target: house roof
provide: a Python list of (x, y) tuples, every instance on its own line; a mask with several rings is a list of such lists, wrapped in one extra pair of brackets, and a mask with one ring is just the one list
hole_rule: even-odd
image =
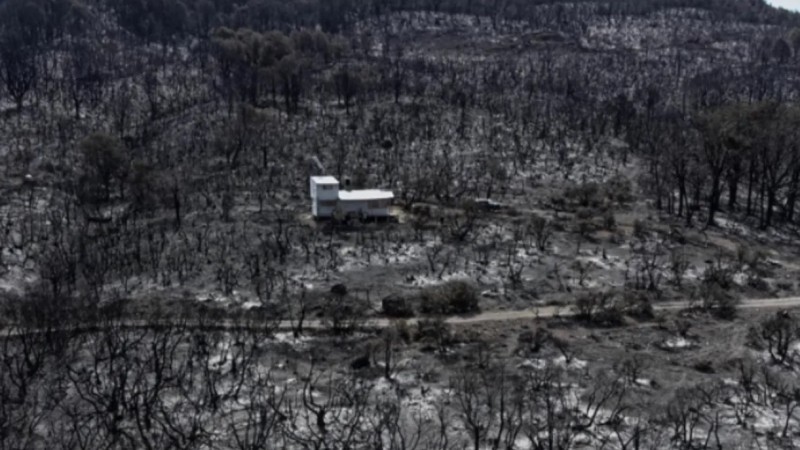
[(322, 185), (337, 184), (339, 183), (337, 179), (335, 177), (331, 176), (312, 176), (311, 179), (315, 184)]
[(392, 191), (373, 189), (368, 190), (357, 190), (347, 191), (339, 190), (339, 200), (344, 201), (360, 201), (383, 200), (390, 200), (394, 198), (394, 195)]

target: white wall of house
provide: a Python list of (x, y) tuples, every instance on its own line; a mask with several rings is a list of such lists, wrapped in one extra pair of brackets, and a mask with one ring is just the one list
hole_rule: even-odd
[(333, 217), (335, 209), (336, 209), (337, 201), (319, 201), (315, 206), (314, 217), (326, 218)]
[(387, 200), (383, 200), (365, 201), (361, 200), (347, 201), (339, 200), (339, 207), (344, 214), (364, 215), (370, 217), (385, 217), (389, 215), (389, 208), (391, 205), (391, 201)]

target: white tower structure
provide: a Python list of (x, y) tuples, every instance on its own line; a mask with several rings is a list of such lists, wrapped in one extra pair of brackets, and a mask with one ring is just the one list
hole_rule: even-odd
[(312, 204), (312, 213), (314, 217), (331, 217), (338, 203), (339, 197), (339, 183), (337, 179), (331, 176), (312, 176), (310, 179), (310, 185)]

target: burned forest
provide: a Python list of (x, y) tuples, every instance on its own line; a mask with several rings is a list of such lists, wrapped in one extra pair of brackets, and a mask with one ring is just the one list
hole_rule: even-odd
[(752, 0), (0, 0), (0, 449), (287, 449), (344, 450), (793, 449), (800, 441), (800, 14)]

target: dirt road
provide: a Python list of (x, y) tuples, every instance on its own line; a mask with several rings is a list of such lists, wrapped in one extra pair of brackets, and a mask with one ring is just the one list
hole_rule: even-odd
[[(487, 311), (470, 317), (452, 317), (445, 319), (446, 323), (454, 325), (473, 324), (519, 320), (532, 320), (542, 318), (567, 317), (574, 316), (575, 312), (570, 306), (543, 306), (543, 307), (514, 311)], [(291, 330), (297, 323), (285, 320), (278, 323), (259, 325), (251, 323), (245, 324), (228, 321), (196, 323), (182, 323), (187, 328), (245, 329)], [(763, 309), (783, 309), (800, 308), (800, 297), (750, 299), (742, 301), (738, 306), (740, 310)], [(145, 328), (157, 326), (172, 325), (162, 321), (155, 323), (143, 320), (132, 320), (116, 325), (128, 328)], [(690, 302), (668, 302), (654, 305), (654, 311), (676, 311), (690, 307)], [(365, 328), (385, 328), (393, 325), (394, 320), (380, 318), (368, 320), (363, 324)], [(18, 336), (22, 333), (31, 333), (31, 330), (22, 330), (12, 326), (0, 327), (0, 338)], [(303, 323), (303, 329), (311, 330), (328, 328), (330, 324), (320, 320), (308, 320)], [(422, 319), (416, 318), (406, 320), (408, 324), (415, 324)], [(86, 328), (97, 330), (97, 325)]]
[[(452, 324), (465, 324), (502, 321), (573, 316), (575, 313), (573, 309), (567, 306), (547, 306), (517, 311), (487, 311), (474, 316), (464, 317), (449, 317), (446, 322)], [(784, 298), (751, 299), (742, 301), (738, 306), (739, 309), (781, 309), (800, 308), (800, 297), (788, 297)], [(689, 301), (654, 304), (654, 311), (674, 311), (684, 309), (690, 306)], [(389, 321), (382, 319), (374, 321), (376, 326), (387, 326)]]

